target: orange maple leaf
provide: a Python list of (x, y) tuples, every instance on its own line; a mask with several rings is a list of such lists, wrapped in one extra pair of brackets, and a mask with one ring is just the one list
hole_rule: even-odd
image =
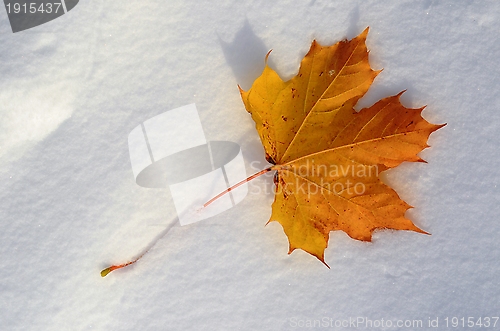
[(380, 172), (397, 166), (404, 161), (425, 162), (417, 154), (428, 146), (427, 141), (430, 134), (445, 125), (432, 125), (420, 116), (423, 108), (413, 109), (404, 107), (399, 100), (400, 94), (382, 99), (370, 107), (356, 112), (354, 107), (360, 98), (365, 94), (380, 71), (375, 71), (370, 67), (365, 43), (368, 27), (356, 38), (339, 42), (331, 46), (323, 46), (314, 41), (301, 63), (298, 74), (286, 83), (267, 64), (268, 52), (264, 71), (248, 91), (240, 90), (246, 109), (252, 116), (266, 153), (266, 158), (273, 166), (263, 171), (277, 170), (275, 179), (276, 193), (269, 222), (276, 221), (281, 224), (289, 241), (289, 253), (298, 248), (315, 256), (324, 263), (324, 251), (328, 244), (330, 231), (342, 230), (355, 240), (371, 241), (373, 231), (377, 229), (410, 230), (426, 234), (403, 215), (410, 207), (394, 190), (380, 180)]

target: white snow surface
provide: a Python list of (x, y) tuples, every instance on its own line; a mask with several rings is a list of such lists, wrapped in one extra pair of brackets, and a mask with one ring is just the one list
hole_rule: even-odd
[[(500, 316), (500, 221), (499, 131), (500, 127), (500, 40), (500, 4), (496, 1), (425, 0), (349, 1), (318, 0), (304, 1), (108, 1), (86, 0), (58, 19), (22, 32), (12, 34), (4, 8), (0, 25), (0, 330), (293, 330), (297, 329), (368, 330), (427, 330), (429, 321), (439, 318), (439, 330), (447, 329), (444, 319)], [(354, 241), (342, 232), (332, 233), (325, 256), (331, 270), (309, 254), (298, 250), (287, 256), (288, 241), (278, 223), (267, 224), (273, 199), (271, 175), (253, 180), (250, 194), (238, 206), (202, 222), (182, 227), (176, 224), (176, 212), (168, 190), (142, 188), (134, 182), (127, 146), (127, 136), (135, 126), (164, 111), (192, 103), (197, 105), (207, 140), (231, 140), (241, 145), (249, 175), (265, 165), (263, 150), (253, 123), (240, 100), (237, 84), (247, 89), (262, 70), (266, 53), (271, 49), (270, 65), (286, 80), (294, 75), (313, 38), (326, 45), (357, 35), (369, 25), (368, 43), (372, 67), (384, 70), (357, 107), (361, 108), (406, 89), (401, 101), (408, 107), (428, 106), (422, 114), (429, 122), (448, 125), (430, 136), (430, 147), (420, 154), (428, 163), (405, 163), (386, 174), (386, 181), (413, 207), (406, 215), (431, 236), (405, 231), (376, 231), (372, 243)], [(99, 271), (112, 264), (123, 263), (134, 257), (172, 223), (171, 229), (139, 263), (101, 278)], [(346, 321), (362, 318), (380, 322), (376, 325), (346, 325)], [(422, 328), (398, 326), (396, 321), (423, 320)]]

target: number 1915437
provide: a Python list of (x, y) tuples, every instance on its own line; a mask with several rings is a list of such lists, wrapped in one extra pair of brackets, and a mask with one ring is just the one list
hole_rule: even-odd
[(39, 6), (35, 3), (26, 3), (22, 4), (18, 3), (7, 3), (6, 6), (8, 14), (14, 13), (16, 14), (20, 13), (24, 14), (47, 13), (57, 13), (60, 8), (62, 4), (60, 3), (53, 3), (47, 2), (49, 3), (41, 3)]
[(459, 328), (457, 327), (464, 328), (488, 328), (492, 327), (492, 328), (496, 327), (499, 317), (476, 317), (478, 318), (472, 317), (446, 317), (444, 319), (446, 327)]

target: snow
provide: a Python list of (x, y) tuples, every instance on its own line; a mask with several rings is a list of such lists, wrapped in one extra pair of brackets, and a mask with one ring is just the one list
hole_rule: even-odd
[[(315, 328), (377, 330), (430, 329), (429, 321), (439, 318), (439, 329), (446, 330), (445, 317), (499, 317), (500, 228), (499, 107), (500, 6), (496, 1), (337, 1), (323, 0), (301, 1), (132, 1), (124, 2), (87, 0), (56, 20), (13, 35), (3, 8), (0, 26), (0, 183), (0, 330), (282, 330), (305, 329), (315, 320), (330, 321)], [(277, 222), (264, 226), (270, 214), (272, 174), (254, 180), (246, 199), (233, 208), (210, 219), (183, 227), (176, 224), (174, 203), (167, 189), (145, 189), (135, 184), (128, 153), (127, 136), (140, 123), (170, 109), (196, 102), (207, 140), (225, 140), (240, 143), (249, 174), (264, 167), (263, 151), (252, 121), (240, 101), (237, 83), (247, 89), (262, 69), (264, 56), (271, 48), (270, 64), (286, 79), (294, 75), (313, 38), (326, 45), (358, 34), (369, 25), (368, 47), (373, 68), (385, 68), (358, 107), (372, 105), (376, 100), (405, 90), (403, 104), (413, 107), (428, 105), (423, 115), (432, 123), (449, 123), (429, 138), (431, 147), (420, 154), (428, 163), (404, 164), (388, 173), (385, 178), (412, 207), (407, 216), (432, 236), (400, 231), (377, 231), (371, 244), (352, 240), (342, 233), (332, 233), (325, 258), (331, 269), (300, 250), (287, 256), (288, 242)], [(169, 231), (139, 263), (101, 278), (99, 271), (111, 264), (124, 263), (141, 252), (158, 235), (170, 227)], [(381, 325), (335, 326), (335, 321), (348, 321), (351, 317), (394, 322), (393, 326)], [(423, 320), (423, 328), (396, 327), (396, 320)]]

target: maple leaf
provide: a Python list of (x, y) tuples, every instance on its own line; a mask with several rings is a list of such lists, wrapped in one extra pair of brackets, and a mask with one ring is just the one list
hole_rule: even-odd
[(246, 109), (252, 116), (266, 153), (266, 158), (273, 166), (263, 171), (276, 170), (275, 182), (276, 191), (269, 222), (276, 221), (281, 224), (289, 241), (289, 254), (298, 248), (315, 256), (324, 263), (324, 251), (328, 244), (330, 231), (342, 230), (355, 240), (371, 241), (373, 231), (377, 229), (410, 230), (426, 234), (403, 215), (411, 206), (402, 200), (394, 190), (380, 180), (380, 172), (397, 166), (404, 161), (425, 162), (417, 154), (428, 146), (427, 141), (430, 134), (445, 125), (432, 125), (420, 116), (423, 108), (413, 109), (404, 107), (399, 100), (402, 93), (380, 100), (372, 106), (356, 112), (354, 107), (360, 98), (365, 94), (380, 71), (374, 71), (370, 66), (365, 42), (368, 31), (367, 27), (359, 36), (351, 40), (343, 40), (331, 46), (323, 46), (314, 41), (301, 63), (298, 74), (286, 83), (267, 64), (268, 52), (264, 70), (248, 91), (240, 91)]

